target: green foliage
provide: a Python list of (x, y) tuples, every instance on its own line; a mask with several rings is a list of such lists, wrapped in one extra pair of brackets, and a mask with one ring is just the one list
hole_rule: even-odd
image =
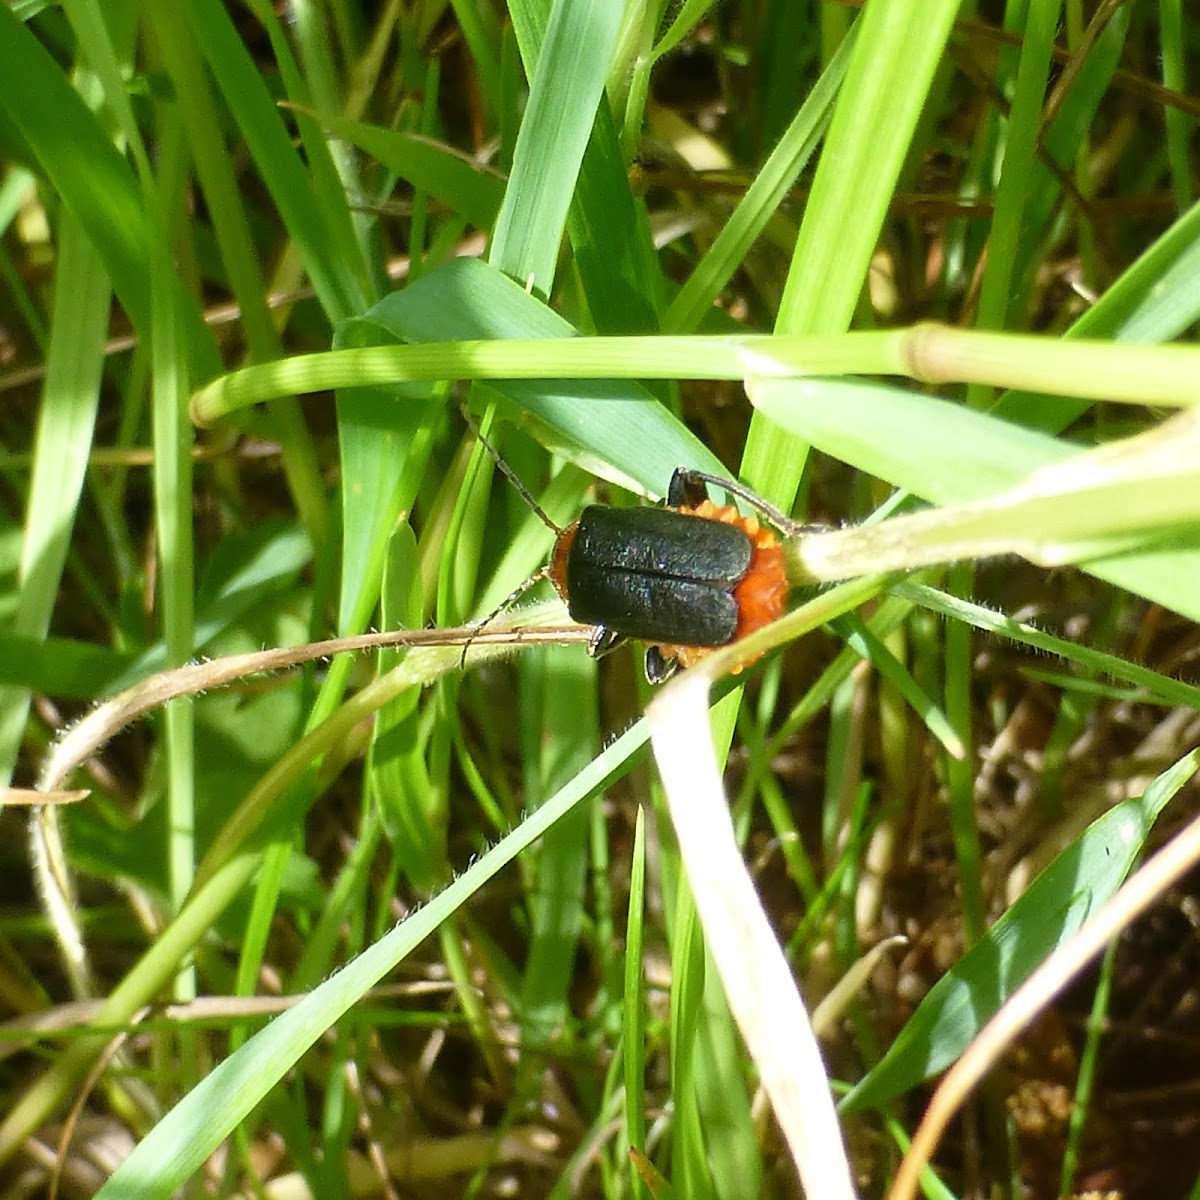
[[(72, 1103), (83, 1105), (76, 1141), (114, 1132), (137, 1146), (109, 1179), (70, 1149), (64, 1177), (105, 1197), (169, 1195), (190, 1184), (226, 1196), (303, 1182), (320, 1196), (390, 1187), (409, 1195), (747, 1196), (848, 1193), (850, 1171), (836, 1138), (804, 1157), (760, 1044), (787, 1058), (797, 1029), (751, 1029), (700, 903), (725, 886), (684, 858), (648, 760), (638, 659), (623, 648), (598, 665), (577, 645), (506, 648), (453, 636), (264, 673), (253, 657), (217, 684), (202, 662), (371, 630), (453, 628), (488, 613), (544, 563), (554, 539), (494, 472), (461, 416), (465, 406), (560, 529), (590, 500), (623, 505), (661, 496), (676, 465), (737, 474), (775, 505), (821, 524), (784, 547), (794, 578), (840, 586), (800, 591), (759, 649), (789, 648), (726, 686), (708, 721), (688, 716), (679, 753), (728, 755), (738, 879), (749, 870), (802, 993), (838, 997), (823, 1036), (845, 1086), (856, 1177), (884, 1189), (925, 1081), (967, 1052), (1000, 1006), (1137, 871), (1159, 826), (1178, 829), (1194, 807), (1194, 634), (1200, 482), (1200, 351), (1177, 340), (1200, 320), (1200, 210), (1192, 204), (1197, 32), (1179, 4), (1106, 6), (1092, 29), (1075, 0), (1013, 5), (1005, 31), (965, 18), (955, 0), (874, 0), (862, 7), (697, 0), (423, 0), (392, 6), (70, 1), (0, 5), (0, 261), (7, 413), (0, 463), (0, 756), (6, 783), (91, 792), (72, 807), (6, 812), (5, 867), (18, 885), (0, 928), (8, 987), (0, 1159), (36, 1172)], [(985, 1148), (947, 1154), (941, 1195), (963, 1185), (961, 1161), (1016, 1162), (1036, 1195), (1094, 1167), (1087, 1123), (1104, 1107), (1104, 1005), (1122, 1006), (1119, 952), (1097, 997), (1063, 1002), (1091, 1023), (1065, 1149), (1044, 1183), (993, 1087), (981, 1099)], [(562, 621), (556, 600), (501, 616), (499, 629)], [(870, 984), (853, 969), (895, 933)], [(826, 1102), (828, 1078), (784, 1081)]]

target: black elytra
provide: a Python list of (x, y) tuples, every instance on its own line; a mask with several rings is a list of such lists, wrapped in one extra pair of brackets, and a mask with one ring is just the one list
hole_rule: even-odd
[(706, 484), (711, 482), (744, 497), (784, 523), (788, 521), (739, 484), (685, 467), (673, 472), (665, 508), (614, 508), (590, 505), (573, 525), (559, 533), (549, 574), (574, 620), (597, 627), (588, 651), (597, 657), (631, 636), (647, 643), (646, 672), (651, 683), (663, 682), (680, 666), (696, 662), (704, 650), (727, 645), (780, 614), (788, 590), (775, 538), (731, 509), (718, 509), (707, 501)]
[(666, 508), (612, 508), (592, 505), (583, 511), (570, 537), (565, 560), (565, 597), (572, 619), (645, 641), (695, 646), (721, 646), (735, 639), (739, 611), (732, 593), (733, 586), (744, 578), (751, 563), (752, 547), (749, 537), (737, 526), (701, 519)]

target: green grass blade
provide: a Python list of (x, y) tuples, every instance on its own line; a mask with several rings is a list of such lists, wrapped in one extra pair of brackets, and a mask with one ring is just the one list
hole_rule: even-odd
[(423, 135), (403, 131), (382, 129), (377, 126), (327, 115), (323, 119), (325, 125), (335, 134), (358, 146), (416, 188), (429, 193), (478, 228), (488, 231), (499, 212), (505, 192), (505, 180), (497, 172), (481, 166), (463, 153)]
[[(532, 88), (514, 153), (508, 189), (495, 226), (489, 260), (497, 268), (529, 284), (544, 296), (550, 291), (569, 206), (584, 153), (604, 88), (623, 13), (621, 6), (606, 0), (555, 0), (532, 74)], [(532, 55), (523, 47), (527, 68)]]
[(978, 943), (931, 989), (881, 1061), (841, 1103), (845, 1113), (883, 1104), (951, 1063), (1003, 1002), (1053, 949), (1069, 939), (1091, 913), (1118, 889), (1142, 852), (1147, 837), (1160, 813), (1200, 766), (1200, 758), (1194, 751), (1158, 776), (1141, 797), (1127, 800), (1097, 820), (1046, 868)]
[[(583, 447), (653, 494), (663, 494), (673, 466), (685, 464), (720, 472), (720, 462), (638, 384), (616, 380), (545, 382), (512, 380), (493, 382), (492, 387), (551, 431), (568, 446)], [(427, 275), (411, 287), (386, 298), (362, 318), (407, 342), (427, 342), (464, 339), (567, 338), (576, 333), (570, 324), (493, 268), (474, 260), (457, 260)], [(629, 345), (630, 364), (639, 360), (636, 341)]]
[[(1190, 423), (1130, 439), (1127, 445), (1081, 454), (1049, 437), (932, 398), (854, 384), (770, 381), (754, 387), (755, 405), (767, 405), (775, 421), (845, 461), (907, 490), (923, 489), (941, 504), (982, 496), (996, 486), (998, 507), (973, 527), (976, 534), (990, 527), (991, 549), (980, 540), (967, 550), (971, 526), (965, 509), (924, 518), (968, 537), (954, 549), (944, 545), (931, 559), (908, 555), (910, 565), (997, 553), (1025, 552), (1037, 562), (1085, 561), (1089, 572), (1192, 617), (1200, 619), (1200, 561), (1197, 557), (1192, 464), (1188, 449), (1196, 439)], [(885, 526), (848, 533), (847, 538), (901, 545)], [(1159, 518), (1146, 521), (1139, 536), (1121, 523), (1138, 520), (1153, 505), (1164, 506)], [(1093, 469), (1110, 478), (1102, 487), (1108, 504), (1089, 494)], [(872, 556), (872, 569), (897, 569), (899, 561)], [(1111, 540), (1097, 534), (1096, 520), (1113, 533)], [(1022, 548), (1008, 538), (1023, 533), (1030, 541)]]
[[(111, 296), (109, 279), (83, 228), (72, 219), (64, 221), (59, 249), (64, 273), (56, 290), (53, 329), (38, 429), (20, 568), (20, 599), (12, 630), (16, 634), (41, 639), (49, 629), (83, 485), (96, 417)], [(15, 764), (28, 709), (29, 694), (24, 689), (4, 688), (0, 693), (0, 780), (8, 782)]]
[[(7, 82), (0, 92), (0, 106), (22, 135), (53, 188), (86, 231), (112, 281), (115, 292), (137, 329), (148, 337), (151, 326), (150, 267), (146, 252), (151, 231), (134, 176), (93, 114), (89, 111), (42, 46), (5, 6), (0, 6), (0, 76)], [(195, 302), (181, 290), (178, 299), (193, 376), (198, 381), (212, 377), (220, 366), (215, 347)]]
[(312, 178), (306, 173), (276, 106), (224, 7), (211, 0), (189, 0), (187, 14), (221, 93), (236, 120), (249, 149), (331, 321), (340, 320), (363, 309), (368, 301), (360, 255), (343, 203), (341, 220), (319, 198)]
[[(644, 1150), (646, 1145), (645, 1097), (645, 1002), (643, 968), (643, 955), (645, 920), (645, 813), (639, 806), (634, 833), (627, 927), (626, 931), (622, 1029), (623, 1033), (622, 1048), (625, 1094), (625, 1128), (628, 1145), (635, 1150)], [(645, 1189), (635, 1173), (633, 1188), (634, 1200), (641, 1200)]]
[(1017, 264), (1017, 253), (1033, 176), (1033, 163), (1049, 69), (1062, 0), (1033, 0), (1029, 7), (1010, 113), (1004, 140), (1003, 163), (996, 195), (996, 204), (976, 324), (983, 328), (998, 329), (1006, 327)]
[(733, 273), (738, 268), (805, 166), (827, 128), (834, 102), (849, 65), (856, 36), (851, 29), (753, 181), (737, 207), (675, 297), (663, 319), (663, 331), (672, 334), (696, 329)]
[[(892, 0), (887, 4), (870, 5), (864, 11), (851, 61), (829, 129), (799, 233), (774, 329), (783, 334), (838, 332), (847, 329), (866, 280), (868, 267), (904, 160), (912, 151), (911, 141), (959, 6), (958, 0)], [(744, 453), (742, 475), (768, 499), (786, 509), (792, 506), (807, 454), (803, 445), (773, 429), (756, 413)]]
[(646, 728), (639, 722), (511, 834), (485, 854), (436, 897), (336, 973), (223, 1062), (158, 1123), (97, 1193), (97, 1200), (108, 1200), (135, 1195), (144, 1200), (169, 1196), (190, 1179), (206, 1158), (330, 1026), (334, 1025), (365, 992), (387, 974), (505, 866), (547, 832), (562, 817), (603, 784), (613, 768), (647, 740)]

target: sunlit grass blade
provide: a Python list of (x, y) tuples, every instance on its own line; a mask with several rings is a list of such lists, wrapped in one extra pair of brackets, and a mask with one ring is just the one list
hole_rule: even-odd
[[(149, 332), (152, 313), (147, 246), (151, 231), (133, 173), (117, 152), (98, 120), (86, 107), (42, 46), (6, 6), (0, 6), (0, 76), (6, 80), (0, 104), (48, 175), (54, 189), (75, 216), (100, 255), (115, 290), (135, 326), (145, 335)], [(198, 380), (212, 377), (219, 367), (215, 347), (193, 299), (181, 293), (179, 303), (193, 375)]]
[[(900, 487), (921, 489), (944, 504), (965, 497), (982, 497), (997, 484), (1008, 483), (989, 499), (807, 540), (797, 552), (811, 555), (819, 578), (830, 578), (815, 558), (828, 552), (835, 576), (961, 559), (1019, 552), (1038, 562), (1086, 561), (1091, 572), (1189, 615), (1200, 614), (1196, 599), (1200, 568), (1192, 548), (1198, 536), (1194, 458), (1195, 418), (1189, 411), (1158, 430), (1084, 454), (1046, 436), (927, 397), (892, 393), (864, 385), (832, 384), (824, 395), (837, 395), (837, 404), (814, 403), (818, 384), (774, 381), (754, 386), (755, 404), (766, 405), (778, 422), (802, 434), (814, 444)], [(968, 432), (977, 421), (986, 422), (991, 433), (977, 437)], [(890, 433), (889, 438), (862, 438), (864, 429)]]
[(444, 891), (310, 993), (301, 1003), (282, 1015), (206, 1076), (140, 1143), (97, 1194), (98, 1200), (126, 1195), (133, 1185), (142, 1197), (167, 1197), (180, 1187), (325, 1030), (337, 1022), (361, 996), (455, 912), (475, 892), (606, 780), (609, 774), (647, 738), (645, 726), (640, 723), (612, 745), (543, 806), (457, 878)]
[(523, 55), (532, 76), (531, 92), (515, 149), (506, 196), (495, 225), (489, 260), (493, 265), (548, 295), (577, 175), (604, 90), (609, 65), (620, 26), (622, 7), (605, 0), (559, 0), (551, 9), (540, 49), (522, 44)]
[(747, 190), (739, 204), (676, 295), (663, 318), (663, 332), (674, 333), (694, 330), (711, 308), (718, 293), (738, 267), (812, 155), (827, 126), (836, 95), (845, 75), (854, 41), (853, 32), (846, 37)]
[(427, 192), (480, 229), (490, 229), (500, 208), (505, 190), (505, 179), (494, 171), (479, 165), (457, 150), (420, 135), (404, 131), (382, 129), (377, 126), (326, 115), (321, 120), (331, 131), (365, 150), (376, 160), (388, 166), (398, 177)]
[(234, 116), (325, 309), (330, 321), (337, 321), (365, 308), (369, 295), (364, 279), (365, 271), (343, 196), (339, 214), (322, 202), (293, 145), (277, 109), (224, 8), (210, 0), (195, 0), (187, 11), (220, 90)]
[[(858, 26), (852, 58), (827, 135), (799, 232), (775, 326), (776, 333), (787, 334), (841, 332), (847, 328), (866, 281), (868, 267), (902, 164), (912, 152), (911, 140), (959, 6), (957, 0), (896, 0), (886, 5), (868, 5)], [(755, 414), (743, 458), (743, 476), (773, 502), (790, 509), (804, 466), (806, 451), (800, 442), (771, 428), (764, 418)]]
[[(64, 225), (61, 252), (71, 278), (57, 290), (55, 318), (36, 442), (20, 568), (20, 598), (12, 632), (26, 637), (41, 638), (48, 632), (84, 481), (98, 405), (103, 358), (102, 351), (111, 298), (110, 284), (98, 254), (91, 248), (82, 227), (72, 219)], [(29, 693), (6, 687), (0, 697), (0, 780), (11, 778), (27, 712)]]
[(1097, 820), (1044, 870), (976, 945), (934, 985), (881, 1061), (842, 1102), (843, 1112), (881, 1105), (952, 1062), (1008, 996), (1054, 948), (1068, 941), (1089, 915), (1117, 890), (1144, 850), (1146, 839), (1160, 813), (1197, 770), (1197, 755), (1192, 753), (1155, 778), (1140, 796), (1124, 801)]

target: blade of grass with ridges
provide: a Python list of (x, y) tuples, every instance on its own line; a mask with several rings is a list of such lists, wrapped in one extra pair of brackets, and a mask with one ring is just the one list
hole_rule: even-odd
[[(240, 194), (199, 45), (190, 34), (184, 9), (168, 0), (153, 0), (146, 10), (162, 49), (163, 63), (177, 95), (187, 96), (188, 103), (179, 107), (179, 116), (185, 127), (192, 158), (221, 254), (221, 262), (241, 316), (241, 325), (251, 361), (274, 361), (283, 355), (282, 343), (267, 303), (267, 279), (255, 245), (250, 216)], [(271, 407), (271, 417), (279, 433), (288, 483), (302, 521), (315, 546), (321, 546), (328, 532), (328, 514), (314, 448), (299, 406), (292, 397), (280, 397)]]
[(1058, 855), (972, 949), (932, 987), (882, 1059), (841, 1103), (845, 1113), (880, 1105), (952, 1063), (1000, 1005), (1053, 949), (1067, 941), (1084, 920), (1118, 889), (1142, 853), (1147, 838), (1161, 812), (1198, 768), (1197, 752), (1192, 752), (1156, 777), (1140, 796), (1121, 803), (1090, 824), (1084, 834)]
[(191, 1176), (221, 1142), (328, 1028), (337, 1022), (362, 995), (432, 933), (474, 893), (553, 826), (555, 822), (604, 784), (614, 769), (647, 739), (644, 724), (640, 723), (615, 742), (546, 804), (451, 883), (447, 889), (354, 959), (226, 1059), (160, 1121), (97, 1193), (97, 1200), (116, 1200), (125, 1196), (168, 1197)]
[[(55, 307), (34, 457), (20, 567), (20, 600), (11, 632), (24, 637), (43, 639), (49, 628), (86, 471), (97, 409), (112, 289), (100, 258), (82, 227), (73, 219), (63, 221), (59, 249), (65, 272), (55, 293)], [(0, 690), (0, 783), (10, 781), (28, 711), (29, 691), (9, 685)]]
[[(53, 188), (86, 231), (112, 281), (114, 290), (140, 335), (147, 338), (151, 327), (150, 272), (147, 250), (150, 229), (134, 177), (94, 115), (90, 113), (48, 54), (7, 6), (0, 6), (0, 75), (6, 82), (0, 93), (0, 104), (28, 144)], [(179, 301), (193, 377), (198, 381), (215, 376), (221, 363), (195, 300), (181, 290)]]
[[(912, 151), (911, 138), (959, 6), (958, 0), (896, 0), (867, 6), (860, 19), (854, 51), (826, 138), (801, 226), (774, 330), (786, 334), (841, 332), (849, 327), (903, 161)], [(773, 503), (790, 508), (808, 455), (805, 446), (755, 415), (743, 457), (742, 477)]]
[[(570, 203), (585, 150), (596, 117), (620, 25), (621, 7), (606, 0), (556, 0), (545, 26), (545, 34), (535, 54), (522, 47), (527, 70), (532, 74), (530, 93), (514, 152), (508, 187), (494, 231), (488, 261), (511, 276), (526, 282), (543, 296), (549, 294)], [(514, 21), (520, 38), (521, 23)]]

